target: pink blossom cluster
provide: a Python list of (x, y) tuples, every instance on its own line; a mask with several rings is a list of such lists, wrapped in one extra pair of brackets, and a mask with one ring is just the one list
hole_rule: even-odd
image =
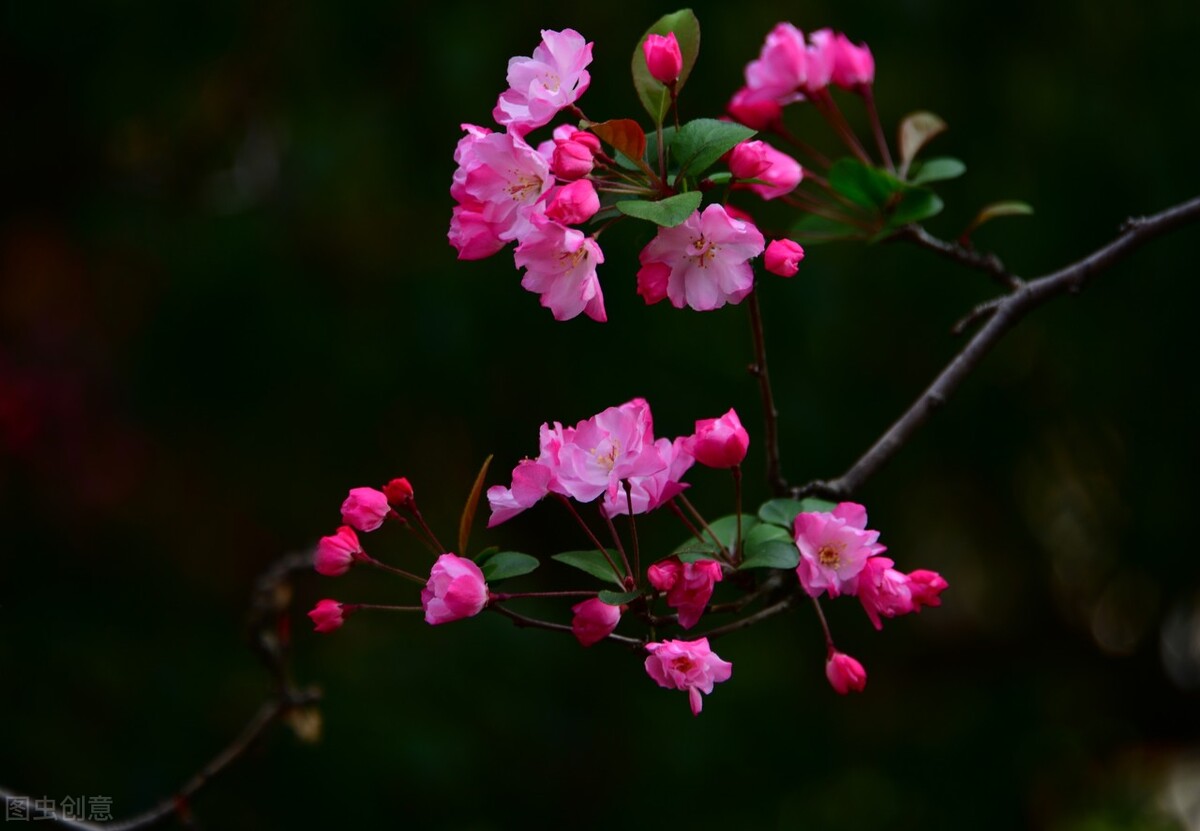
[(797, 514), (794, 523), (794, 538), (800, 553), (800, 561), (796, 570), (801, 584), (810, 597), (850, 595), (857, 596), (876, 630), (882, 628), (882, 619), (919, 611), (923, 606), (940, 606), (940, 594), (948, 585), (935, 571), (919, 570), (906, 574), (894, 569), (894, 561), (881, 555), (887, 548), (878, 543), (879, 532), (866, 529), (867, 515), (865, 508), (858, 503), (842, 502), (830, 512), (808, 512)]
[(873, 84), (875, 71), (874, 58), (866, 44), (855, 45), (844, 34), (822, 29), (811, 33), (806, 41), (803, 33), (791, 23), (781, 22), (767, 35), (758, 57), (745, 67), (745, 85), (735, 93), (727, 108), (735, 119), (755, 129), (764, 129), (776, 123), (785, 105), (824, 94), (830, 84), (849, 90), (859, 91)]
[(733, 410), (721, 418), (697, 422), (695, 434), (670, 439), (654, 437), (651, 411), (645, 399), (637, 398), (567, 427), (558, 422), (541, 425), (538, 458), (521, 460), (512, 472), (510, 487), (493, 486), (486, 492), (491, 509), (489, 528), (500, 524), (553, 494), (587, 503), (603, 497), (601, 509), (606, 516), (645, 513), (669, 501), (688, 487), (680, 480), (695, 462), (724, 468), (741, 462), (749, 440)]

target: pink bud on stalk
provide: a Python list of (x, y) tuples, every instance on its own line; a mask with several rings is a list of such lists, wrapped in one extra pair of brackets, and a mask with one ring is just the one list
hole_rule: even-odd
[(705, 466), (715, 468), (731, 468), (739, 464), (746, 457), (749, 441), (748, 434), (741, 424), (735, 410), (732, 409), (719, 418), (696, 420), (692, 451), (696, 461)]
[(373, 488), (362, 487), (351, 489), (341, 508), (343, 522), (363, 532), (370, 532), (379, 528), (391, 510), (388, 498), (382, 491)]
[(343, 604), (333, 599), (324, 599), (319, 601), (313, 609), (307, 613), (315, 625), (315, 632), (326, 633), (341, 627), (344, 623)]
[(674, 32), (669, 32), (665, 37), (654, 34), (648, 34), (642, 45), (647, 67), (652, 77), (664, 85), (670, 85), (676, 82), (682, 70), (682, 58), (680, 48)]
[(584, 223), (600, 210), (600, 202), (594, 186), (590, 180), (580, 179), (557, 190), (546, 207), (546, 216), (565, 225), (576, 225)]
[(836, 651), (827, 661), (826, 670), (827, 677), (834, 690), (840, 694), (844, 695), (852, 691), (861, 692), (865, 687), (867, 674), (861, 663), (848, 655)]
[(620, 607), (607, 604), (598, 598), (591, 598), (571, 607), (574, 614), (571, 626), (573, 633), (582, 646), (588, 647), (606, 638), (616, 628), (621, 616)]
[(551, 157), (550, 169), (553, 174), (562, 180), (573, 181), (588, 175), (592, 171), (594, 164), (594, 155), (593, 150), (580, 141), (568, 140), (556, 145)]
[(474, 616), (486, 606), (489, 598), (488, 588), (482, 572), (473, 561), (446, 552), (440, 556), (433, 566), (426, 586), (420, 594), (427, 624), (436, 625)]
[(326, 576), (339, 576), (345, 574), (350, 568), (355, 557), (364, 551), (353, 529), (343, 524), (333, 535), (322, 537), (318, 544), (314, 559), (315, 571)]
[(797, 243), (790, 239), (772, 240), (768, 245), (764, 255), (764, 266), (768, 272), (784, 277), (791, 277), (797, 273), (799, 262), (803, 260), (805, 253), (803, 248)]

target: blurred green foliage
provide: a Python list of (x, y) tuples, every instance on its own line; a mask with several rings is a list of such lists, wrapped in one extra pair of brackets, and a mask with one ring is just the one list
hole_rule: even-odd
[[(556, 323), (519, 284), (509, 256), (459, 264), (445, 240), (458, 123), (488, 123), (508, 57), (534, 48), (540, 28), (574, 27), (597, 44), (584, 109), (597, 119), (640, 115), (628, 74), (631, 47), (666, 6), (450, 3), (122, 3), (4, 3), (0, 31), (0, 211), (0, 637), (1, 783), (33, 796), (110, 795), (118, 817), (163, 797), (214, 754), (256, 708), (267, 688), (240, 630), (253, 576), (276, 556), (331, 532), (346, 488), (408, 475), (434, 525), (449, 538), (480, 461), (495, 452), (492, 483), (535, 446), (541, 421), (572, 422), (642, 394), (666, 436), (736, 406), (748, 427), (760, 421), (744, 307), (699, 315), (640, 303), (632, 275), (650, 226), (608, 233), (602, 270), (610, 323)], [(871, 673), (866, 694), (841, 700), (825, 684), (818, 626), (803, 610), (717, 644), (736, 669), (693, 721), (683, 697), (650, 684), (636, 654), (515, 628), (493, 616), (431, 630), (417, 619), (359, 617), (333, 636), (317, 638), (297, 619), (298, 674), (326, 689), (323, 742), (306, 746), (281, 730), (192, 806), (208, 828), (396, 825), (453, 829), (678, 825), (694, 828), (1163, 828), (1158, 795), (1178, 773), (1196, 742), (1200, 673), (1169, 645), (1195, 636), (1200, 583), (1189, 531), (1196, 497), (1194, 229), (1139, 251), (1080, 295), (1040, 310), (1004, 341), (947, 407), (859, 496), (901, 566), (937, 568), (951, 581), (944, 608), (871, 629), (854, 603), (829, 604), (839, 640)], [(924, 0), (886, 4), (697, 3), (703, 46), (683, 100), (686, 117), (716, 116), (772, 24), (787, 18), (806, 30), (830, 25), (873, 47), (884, 124), (927, 108), (951, 124), (933, 150), (965, 160), (968, 175), (938, 187), (948, 206), (928, 227), (951, 237), (991, 200), (1027, 200), (1038, 214), (989, 224), (975, 238), (1026, 277), (1050, 271), (1109, 239), (1122, 220), (1196, 195), (1197, 10), (1189, 3), (1020, 2), (991, 6)], [(960, 347), (947, 328), (995, 289), (985, 278), (900, 246), (813, 248), (797, 277), (762, 285), (787, 476), (794, 482), (840, 473)], [(475, 541), (545, 556), (586, 545), (561, 513), (546, 505)], [(408, 602), (408, 587), (357, 573), (334, 584), (312, 575), (299, 607), (325, 596)], [(695, 471), (693, 499), (713, 516), (731, 507), (726, 477)], [(423, 571), (427, 555), (394, 536), (372, 552)], [(679, 532), (666, 518), (643, 529), (646, 547), (675, 545)], [(749, 500), (767, 496), (753, 445)], [(816, 129), (811, 114), (795, 114), (796, 132)]]

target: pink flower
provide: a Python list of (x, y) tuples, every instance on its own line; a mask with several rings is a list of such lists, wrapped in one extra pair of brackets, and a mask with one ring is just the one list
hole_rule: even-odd
[(391, 505), (398, 507), (404, 507), (409, 505), (413, 502), (414, 496), (414, 491), (411, 484), (407, 478), (401, 477), (390, 480), (383, 488), (383, 492)]
[(729, 166), (735, 177), (746, 179), (759, 179), (767, 184), (749, 184), (744, 186), (769, 201), (792, 192), (801, 181), (803, 174), (801, 167), (796, 160), (762, 141), (746, 141), (734, 147), (729, 156)]
[(571, 630), (582, 646), (588, 647), (606, 638), (618, 625), (621, 614), (620, 608), (603, 602), (597, 598), (590, 598), (572, 607), (574, 614)]
[(585, 179), (581, 179), (555, 190), (546, 209), (546, 217), (565, 225), (576, 225), (585, 222), (600, 210), (600, 202), (592, 181)]
[(575, 30), (566, 29), (562, 31), (542, 30), (542, 40), (530, 57), (519, 56), (509, 60), (507, 76), (509, 89), (500, 95), (493, 113), (495, 120), (513, 134), (523, 136), (531, 129), (547, 124), (562, 109), (574, 103), (586, 90), (590, 82), (590, 76), (586, 69), (592, 59), (592, 43), (588, 42)]
[(836, 37), (831, 29), (823, 29), (810, 33), (807, 51), (807, 75), (803, 88), (805, 94), (812, 95), (827, 87), (830, 82), (837, 57), (837, 44)]
[(774, 99), (782, 104), (789, 103), (797, 89), (805, 83), (807, 76), (807, 47), (802, 32), (790, 23), (780, 23), (767, 35), (758, 59), (748, 64), (745, 69), (745, 78), (750, 89)]
[(918, 613), (923, 606), (936, 607), (941, 605), (940, 593), (949, 587), (947, 581), (936, 572), (925, 570), (916, 570), (908, 574), (909, 586), (912, 599), (913, 611)]
[(459, 165), (454, 174), (450, 193), (458, 203), (453, 213), (449, 237), (462, 259), (477, 259), (498, 251), (506, 242), (523, 237), (532, 230), (531, 218), (539, 212), (539, 199), (554, 184), (546, 159), (518, 137), (464, 124), (467, 134), (459, 143), (455, 156)]
[(534, 216), (532, 233), (524, 237), (513, 253), (516, 266), (526, 270), (521, 283), (523, 288), (539, 294), (541, 305), (550, 309), (556, 320), (567, 320), (584, 313), (594, 320), (604, 322), (606, 318), (601, 288), (596, 272), (597, 265), (604, 262), (603, 253), (594, 239), (543, 216)]
[(854, 594), (857, 589), (855, 579), (864, 568), (869, 558), (883, 552), (885, 547), (876, 543), (880, 532), (865, 529), (867, 515), (864, 507), (856, 503), (842, 502), (831, 512), (809, 512), (797, 514), (794, 525), (794, 537), (801, 555), (797, 570), (800, 582), (810, 596), (816, 597), (826, 590), (831, 598), (844, 593)]
[(314, 559), (315, 571), (326, 576), (340, 576), (348, 571), (356, 555), (361, 554), (363, 550), (355, 533), (351, 527), (343, 525), (333, 535), (322, 537), (318, 544)]
[(648, 34), (642, 45), (648, 71), (654, 79), (665, 85), (671, 85), (677, 80), (682, 70), (682, 58), (680, 48), (674, 32), (669, 32), (665, 37), (654, 34)]
[(522, 512), (538, 502), (547, 495), (552, 475), (550, 468), (537, 462), (525, 459), (513, 470), (511, 487), (494, 486), (488, 489), (487, 496), (492, 512), (487, 527), (493, 527)]
[(799, 264), (803, 259), (805, 255), (804, 249), (797, 243), (789, 239), (772, 240), (767, 246), (764, 256), (764, 266), (768, 272), (784, 277), (791, 277), (797, 273)]
[(695, 212), (679, 226), (659, 229), (657, 235), (642, 251), (639, 257), (642, 267), (639, 273), (639, 284), (661, 281), (661, 265), (670, 268), (666, 290), (667, 296), (676, 308), (687, 306), (699, 311), (715, 309), (729, 303), (739, 303), (753, 288), (753, 271), (749, 261), (763, 252), (764, 238), (753, 224), (731, 218), (720, 204), (711, 204), (702, 213)]
[(568, 181), (573, 181), (588, 175), (594, 167), (594, 152), (582, 142), (572, 141), (557, 143), (551, 155), (550, 166), (551, 172), (559, 178)]
[(483, 573), (473, 561), (446, 552), (440, 556), (433, 566), (426, 586), (420, 594), (427, 624), (436, 625), (474, 616), (486, 606), (489, 598), (488, 588)]
[(324, 599), (319, 601), (313, 609), (307, 613), (314, 623), (314, 628), (316, 632), (324, 633), (329, 632), (341, 627), (344, 622), (343, 606), (340, 602), (330, 599)]
[(752, 90), (748, 87), (742, 87), (733, 96), (726, 108), (730, 116), (737, 121), (756, 130), (765, 130), (780, 120), (782, 113), (781, 105), (772, 96)]
[(749, 438), (735, 411), (732, 409), (719, 418), (696, 420), (692, 446), (692, 452), (697, 462), (711, 468), (730, 468), (740, 464), (745, 457), (748, 448)]
[(827, 660), (826, 669), (826, 675), (832, 687), (840, 694), (844, 695), (852, 691), (861, 692), (865, 688), (866, 680), (866, 672), (862, 665), (855, 659), (841, 652), (836, 652)]
[(854, 45), (842, 32), (835, 35), (835, 58), (831, 79), (833, 83), (845, 89), (854, 90), (873, 84), (875, 72), (875, 65), (873, 56), (866, 44)]
[(648, 580), (655, 589), (661, 592), (667, 592), (677, 583), (682, 573), (682, 562), (676, 557), (672, 557), (649, 566), (647, 570)]
[(702, 560), (695, 562), (683, 563), (679, 578), (667, 593), (667, 605), (678, 610), (679, 625), (686, 630), (692, 628), (700, 619), (713, 593), (715, 583), (722, 580), (723, 574), (721, 566), (718, 562), (710, 560)]
[(892, 559), (880, 556), (868, 558), (865, 566), (858, 576), (856, 592), (863, 607), (876, 630), (882, 629), (881, 616), (890, 618), (895, 616), (909, 613), (914, 609), (908, 576), (894, 569)]
[(391, 510), (387, 496), (381, 491), (373, 488), (362, 487), (352, 489), (342, 504), (341, 511), (343, 522), (363, 532), (370, 532), (379, 528)]
[(694, 716), (701, 712), (703, 704), (701, 693), (710, 694), (715, 683), (723, 682), (731, 678), (732, 664), (723, 660), (710, 649), (707, 637), (692, 641), (671, 640), (647, 644), (646, 649), (650, 653), (645, 662), (646, 671), (654, 681), (664, 688), (688, 691), (691, 710)]
[(637, 286), (636, 293), (643, 297), (647, 305), (652, 305), (668, 297), (668, 285), (671, 272), (671, 267), (664, 263), (658, 262), (651, 262), (644, 265), (636, 274)]

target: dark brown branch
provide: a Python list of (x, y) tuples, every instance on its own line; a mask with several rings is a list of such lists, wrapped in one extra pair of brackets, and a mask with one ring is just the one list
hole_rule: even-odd
[(699, 636), (711, 639), (752, 626), (764, 620), (787, 611), (797, 604), (804, 595), (799, 592), (795, 592), (772, 605), (766, 607), (748, 616), (710, 630)]
[(768, 371), (761, 311), (756, 290), (752, 290), (748, 299), (749, 312), (755, 351), (755, 363), (749, 367), (749, 371), (757, 378), (759, 383), (765, 424), (765, 438), (767, 461), (767, 481), (776, 497), (782, 495), (787, 491), (787, 483), (782, 474), (778, 433), (778, 422), (779, 414), (775, 404)]
[[(493, 604), (486, 607), (490, 610), (509, 618), (520, 628), (537, 628), (552, 631), (564, 632), (574, 634), (571, 626), (533, 618), (517, 613), (498, 604)], [(611, 633), (605, 639), (640, 648), (646, 643), (642, 640)]]
[(854, 493), (893, 456), (948, 398), (979, 363), (995, 343), (1029, 312), (1060, 294), (1078, 292), (1089, 280), (1150, 240), (1200, 218), (1200, 196), (1152, 216), (1132, 219), (1125, 223), (1116, 239), (1080, 260), (1057, 271), (1025, 283), (997, 302), (989, 319), (900, 418), (841, 476), (831, 481), (814, 481), (793, 490), (794, 496), (820, 495), (832, 498), (844, 498)]
[(919, 246), (970, 268), (983, 272), (1004, 287), (1016, 290), (1022, 283), (1020, 278), (1010, 273), (996, 255), (991, 253), (982, 253), (955, 242), (947, 242), (931, 235), (920, 225), (910, 225), (896, 238), (913, 242)]
[[(30, 813), (65, 828), (93, 831), (129, 831), (157, 826), (179, 814), (197, 792), (246, 753), (269, 728), (296, 710), (317, 703), (322, 696), (316, 688), (299, 689), (293, 684), (288, 660), (288, 643), (280, 635), (280, 620), (289, 613), (293, 591), (292, 574), (311, 571), (312, 553), (306, 552), (288, 555), (272, 563), (257, 579), (250, 606), (249, 623), (252, 634), (252, 645), (272, 677), (273, 687), (272, 693), (234, 739), (177, 791), (144, 812), (114, 822), (96, 823), (71, 819), (52, 811), (30, 807)], [(22, 798), (8, 789), (0, 788), (6, 810), (12, 801)]]

